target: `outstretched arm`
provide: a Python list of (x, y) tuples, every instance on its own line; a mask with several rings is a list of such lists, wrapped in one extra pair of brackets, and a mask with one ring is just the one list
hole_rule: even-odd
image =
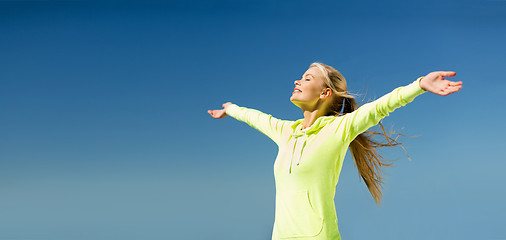
[(445, 79), (445, 77), (454, 77), (456, 74), (456, 72), (450, 71), (439, 71), (435, 72), (432, 72), (427, 75), (421, 79), (420, 83), (420, 87), (426, 91), (432, 92), (432, 93), (444, 96), (454, 93), (458, 91), (462, 88), (462, 81), (456, 82), (450, 81)]
[(266, 135), (278, 144), (281, 140), (281, 137), (284, 131), (289, 127), (291, 122), (277, 119), (273, 117), (269, 114), (263, 113), (257, 110), (238, 106), (229, 102), (223, 104), (223, 109), (215, 110), (208, 110), (208, 112), (212, 117), (216, 119), (220, 119), (225, 117), (229, 115), (234, 118), (238, 120), (242, 121)]
[(365, 104), (353, 112), (345, 115), (344, 120), (344, 125), (347, 130), (347, 140), (351, 141), (358, 135), (379, 122), (383, 118), (387, 116), (397, 108), (405, 105), (413, 100), (417, 96), (421, 94), (425, 91), (431, 92), (440, 95), (445, 96), (459, 91), (462, 87), (462, 82), (453, 82), (445, 79), (445, 77), (451, 77), (457, 74), (454, 72), (449, 72), (439, 71), (437, 72), (432, 72), (425, 76), (406, 86), (397, 88), (390, 93), (383, 96), (375, 101)]

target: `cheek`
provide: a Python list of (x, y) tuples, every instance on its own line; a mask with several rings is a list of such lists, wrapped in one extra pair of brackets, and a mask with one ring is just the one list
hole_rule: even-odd
[(310, 96), (315, 97), (319, 97), (319, 96), (321, 92), (319, 88), (314, 87), (307, 90), (309, 91), (305, 92)]

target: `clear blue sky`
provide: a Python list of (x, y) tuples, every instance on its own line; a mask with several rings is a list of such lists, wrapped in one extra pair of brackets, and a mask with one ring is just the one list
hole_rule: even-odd
[(72, 1), (0, 1), (0, 239), (82, 240), (89, 239), (240, 239), (245, 240), (270, 239), (274, 215), (274, 179), (272, 169), (277, 149), (274, 143), (245, 124), (230, 118), (215, 120), (208, 116), (207, 110), (219, 108), (227, 101), (266, 112), (282, 119), (294, 120), (302, 117), (300, 110), (289, 101), (294, 82), (315, 60), (334, 66), (346, 76), (350, 91), (361, 94), (365, 101), (375, 99), (432, 71), (451, 70), (458, 72), (454, 80), (464, 82), (461, 92), (447, 97), (424, 94), (383, 121), (385, 128), (418, 137), (402, 139), (410, 156), (411, 162), (400, 148), (383, 151), (386, 158), (397, 159), (395, 167), (387, 170), (383, 204), (376, 206), (348, 155), (345, 160), (335, 199), (342, 239), (505, 239), (506, 202), (504, 140), (505, 97), (506, 39), (506, 1), (501, 0), (383, 1), (208, 1), (165, 2), (108, 1), (104, 2)]

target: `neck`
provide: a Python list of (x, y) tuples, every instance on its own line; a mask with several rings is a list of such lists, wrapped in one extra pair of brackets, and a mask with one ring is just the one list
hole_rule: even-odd
[(303, 110), (304, 119), (303, 123), (302, 128), (303, 129), (309, 128), (318, 118), (325, 115), (325, 111), (322, 110), (324, 109), (318, 109), (314, 110)]
[(315, 105), (311, 106), (305, 105), (296, 105), (302, 109), (304, 117), (304, 120), (302, 125), (302, 129), (304, 129), (308, 128), (320, 117), (325, 115), (328, 111), (328, 102), (326, 105), (326, 103), (322, 101), (318, 101)]

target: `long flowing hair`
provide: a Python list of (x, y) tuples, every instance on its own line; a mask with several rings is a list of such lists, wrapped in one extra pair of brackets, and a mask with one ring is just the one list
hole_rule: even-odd
[[(376, 203), (379, 205), (381, 203), (382, 195), (381, 188), (384, 181), (382, 167), (392, 167), (392, 162), (383, 158), (377, 149), (383, 147), (389, 147), (400, 146), (406, 151), (402, 145), (397, 141), (398, 137), (404, 135), (397, 133), (387, 133), (380, 121), (379, 125), (381, 128), (382, 132), (370, 131), (366, 131), (358, 135), (350, 144), (350, 150), (356, 166), (361, 177), (364, 181)], [(324, 76), (324, 81), (328, 87), (332, 89), (334, 97), (327, 115), (341, 115), (353, 112), (358, 106), (354, 96), (347, 92), (347, 84), (345, 78), (339, 71), (332, 67), (322, 63), (314, 62), (309, 67), (318, 67), (322, 72)], [(379, 142), (372, 139), (379, 134), (385, 137), (385, 140)]]

